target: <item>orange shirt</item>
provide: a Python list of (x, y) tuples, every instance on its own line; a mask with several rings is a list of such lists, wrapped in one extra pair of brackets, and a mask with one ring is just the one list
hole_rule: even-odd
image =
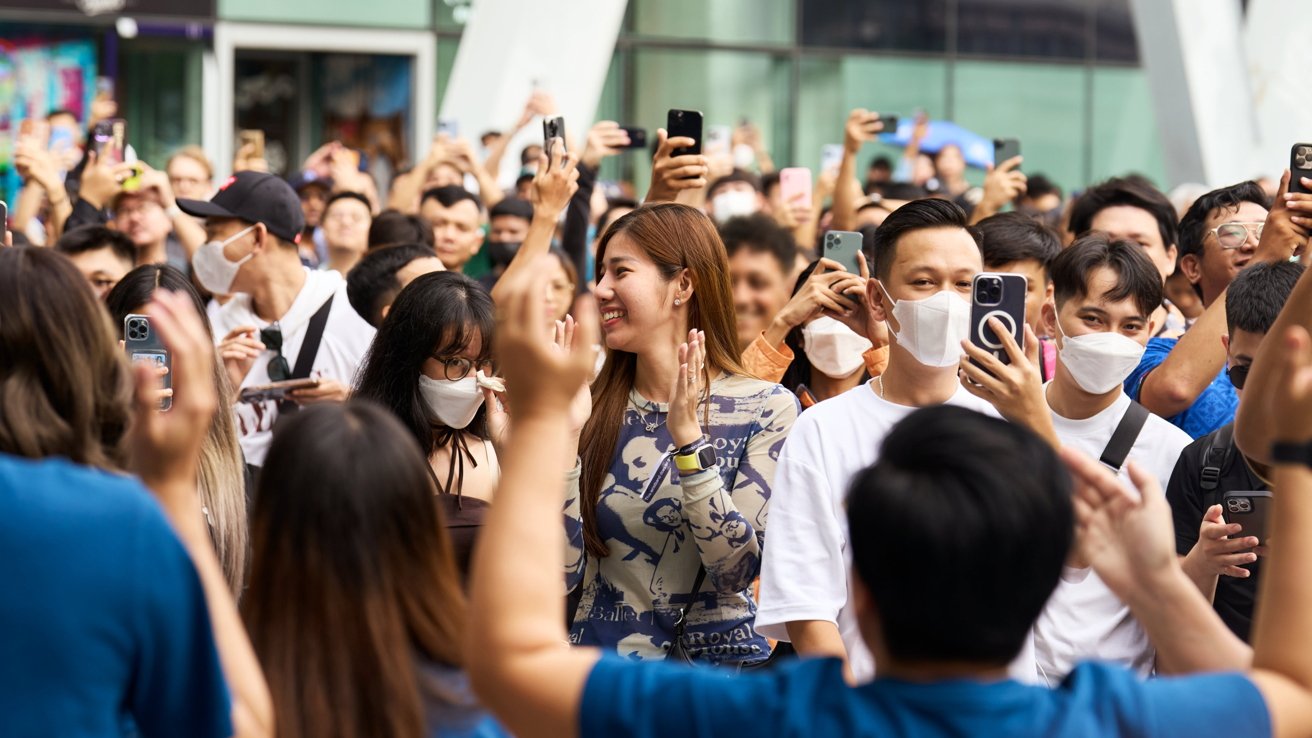
[[(740, 360), (746, 370), (763, 380), (778, 383), (795, 357), (793, 352), (785, 343), (773, 348), (766, 340), (763, 331), (743, 352)], [(873, 377), (882, 374), (888, 364), (889, 356), (889, 346), (869, 348), (863, 355), (867, 371)]]

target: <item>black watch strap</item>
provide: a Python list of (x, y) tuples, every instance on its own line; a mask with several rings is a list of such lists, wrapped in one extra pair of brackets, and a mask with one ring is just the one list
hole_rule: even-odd
[(1278, 442), (1273, 443), (1272, 450), (1272, 460), (1277, 463), (1290, 463), (1301, 464), (1312, 468), (1312, 442)]

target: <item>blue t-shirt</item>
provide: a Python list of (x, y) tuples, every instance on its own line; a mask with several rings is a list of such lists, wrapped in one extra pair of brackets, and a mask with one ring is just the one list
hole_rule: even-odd
[(0, 454), (0, 640), (0, 731), (8, 738), (31, 736), (98, 737), (123, 735), (208, 737), (232, 735), (230, 700), (217, 655), (203, 591), (193, 564), (153, 497), (136, 480), (80, 467), (63, 460), (31, 461)]
[[(1181, 413), (1165, 419), (1187, 432), (1195, 440), (1233, 421), (1238, 407), (1238, 396), (1224, 369), (1203, 391), (1192, 405)], [(1148, 341), (1144, 355), (1139, 364), (1124, 383), (1125, 392), (1135, 401), (1139, 401), (1143, 382), (1149, 373), (1163, 363), (1170, 352), (1178, 342), (1178, 338), (1153, 338)]]
[(988, 683), (962, 680), (923, 684), (882, 678), (853, 689), (844, 683), (838, 659), (800, 660), (774, 671), (731, 679), (722, 671), (655, 663), (633, 663), (608, 654), (597, 663), (587, 680), (580, 711), (580, 735), (643, 738), (662, 736), (749, 736), (753, 738), (835, 736), (988, 736), (1066, 738), (1081, 736), (1241, 736), (1255, 738), (1271, 735), (1270, 717), (1256, 685), (1240, 674), (1214, 674), (1142, 681), (1124, 668), (1088, 662), (1079, 666), (1055, 689), (1006, 681)]

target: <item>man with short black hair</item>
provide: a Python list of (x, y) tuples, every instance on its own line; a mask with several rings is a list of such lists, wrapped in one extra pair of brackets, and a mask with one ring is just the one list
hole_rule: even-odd
[(448, 270), (460, 271), (480, 249), (483, 241), (483, 205), (478, 196), (461, 187), (452, 185), (434, 188), (424, 192), (421, 199), (420, 214), (432, 224), (436, 252)]
[(351, 305), (362, 318), (375, 328), (379, 328), (397, 296), (403, 288), (420, 275), (445, 269), (429, 245), (421, 243), (409, 243), (382, 247), (371, 251), (365, 255), (347, 277), (347, 295)]
[(303, 234), (304, 220), (300, 201), (292, 187), (274, 175), (245, 170), (232, 176), (209, 201), (181, 200), (177, 204), (187, 214), (203, 218), (209, 241), (196, 252), (192, 265), (201, 286), (215, 294), (233, 296), (214, 317), (214, 332), (230, 383), (236, 389), (295, 379), (317, 379), (317, 386), (291, 391), (282, 402), (258, 394), (233, 406), (246, 463), (256, 467), (263, 465), (277, 417), (301, 404), (346, 400), (353, 378), (375, 332), (350, 306), (344, 278), (335, 271), (314, 271), (303, 266), (296, 246)]
[(368, 237), (373, 217), (370, 202), (364, 195), (353, 191), (342, 191), (332, 195), (325, 204), (322, 217), (323, 234), (327, 250), (327, 260), (319, 268), (336, 271), (345, 277), (368, 250)]
[(1048, 269), (1050, 264), (1063, 249), (1057, 232), (1030, 217), (1015, 211), (991, 215), (977, 223), (976, 227), (981, 233), (985, 269), (989, 271), (1020, 274), (1026, 277), (1027, 287), (1025, 314), (1027, 322), (1041, 340), (1040, 371), (1044, 380), (1050, 380), (1055, 373), (1056, 351), (1042, 324), (1042, 307), (1052, 296), (1053, 290)]
[(420, 216), (389, 209), (378, 214), (369, 225), (368, 246), (370, 250), (387, 246), (406, 243), (424, 243), (433, 253), (433, 230), (430, 224)]
[(765, 200), (762, 191), (759, 177), (752, 173), (741, 169), (734, 170), (710, 183), (706, 190), (705, 207), (707, 214), (718, 224), (722, 224), (735, 217), (751, 215), (760, 211), (765, 207)]
[[(1188, 445), (1181, 454), (1165, 491), (1175, 525), (1176, 545), (1185, 571), (1213, 603), (1217, 612), (1232, 632), (1245, 641), (1250, 640), (1261, 562), (1251, 549), (1258, 543), (1239, 524), (1229, 521), (1221, 504), (1224, 492), (1267, 490), (1271, 469), (1239, 452), (1234, 442), (1234, 426), (1231, 422)], [(1224, 292), (1227, 334), (1220, 338), (1227, 356), (1227, 379), (1241, 396), (1250, 365), (1305, 268), (1290, 262), (1256, 263), (1239, 273)]]
[(1205, 310), (1183, 336), (1176, 338), (1155, 338), (1150, 341), (1144, 358), (1127, 383), (1127, 391), (1142, 404), (1198, 438), (1232, 422), (1239, 400), (1224, 372), (1225, 352), (1222, 342), (1226, 329), (1226, 288), (1241, 270), (1262, 262), (1271, 263), (1287, 260), (1297, 244), (1283, 236), (1282, 228), (1265, 229), (1268, 217), (1282, 218), (1281, 211), (1268, 212), (1269, 201), (1259, 185), (1250, 181), (1213, 190), (1196, 199), (1179, 223), (1180, 252), (1179, 267), (1201, 299)]
[(103, 299), (122, 278), (133, 269), (136, 251), (133, 241), (120, 231), (101, 226), (87, 225), (68, 231), (56, 242), (55, 249), (69, 258), (88, 281), (99, 299)]
[(528, 200), (517, 197), (508, 197), (502, 199), (489, 210), (489, 226), (485, 245), (492, 270), (479, 278), (480, 282), (490, 289), (505, 270), (527, 235), (533, 218), (534, 205)]

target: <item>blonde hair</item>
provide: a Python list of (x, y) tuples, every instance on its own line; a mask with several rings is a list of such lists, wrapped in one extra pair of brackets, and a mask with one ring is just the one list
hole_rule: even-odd
[(226, 577), (235, 597), (241, 594), (244, 584), (249, 548), (249, 532), (245, 483), (244, 464), (232, 412), (232, 393), (221, 362), (215, 357), (213, 377), (219, 396), (219, 409), (215, 413), (201, 447), (198, 462), (197, 486), (199, 495), (207, 515), (212, 541)]
[(172, 154), (167, 161), (165, 167), (166, 171), (173, 161), (179, 157), (183, 157), (191, 159), (202, 165), (205, 171), (207, 179), (213, 180), (213, 167), (204, 150), (199, 146), (193, 144), (185, 146)]

